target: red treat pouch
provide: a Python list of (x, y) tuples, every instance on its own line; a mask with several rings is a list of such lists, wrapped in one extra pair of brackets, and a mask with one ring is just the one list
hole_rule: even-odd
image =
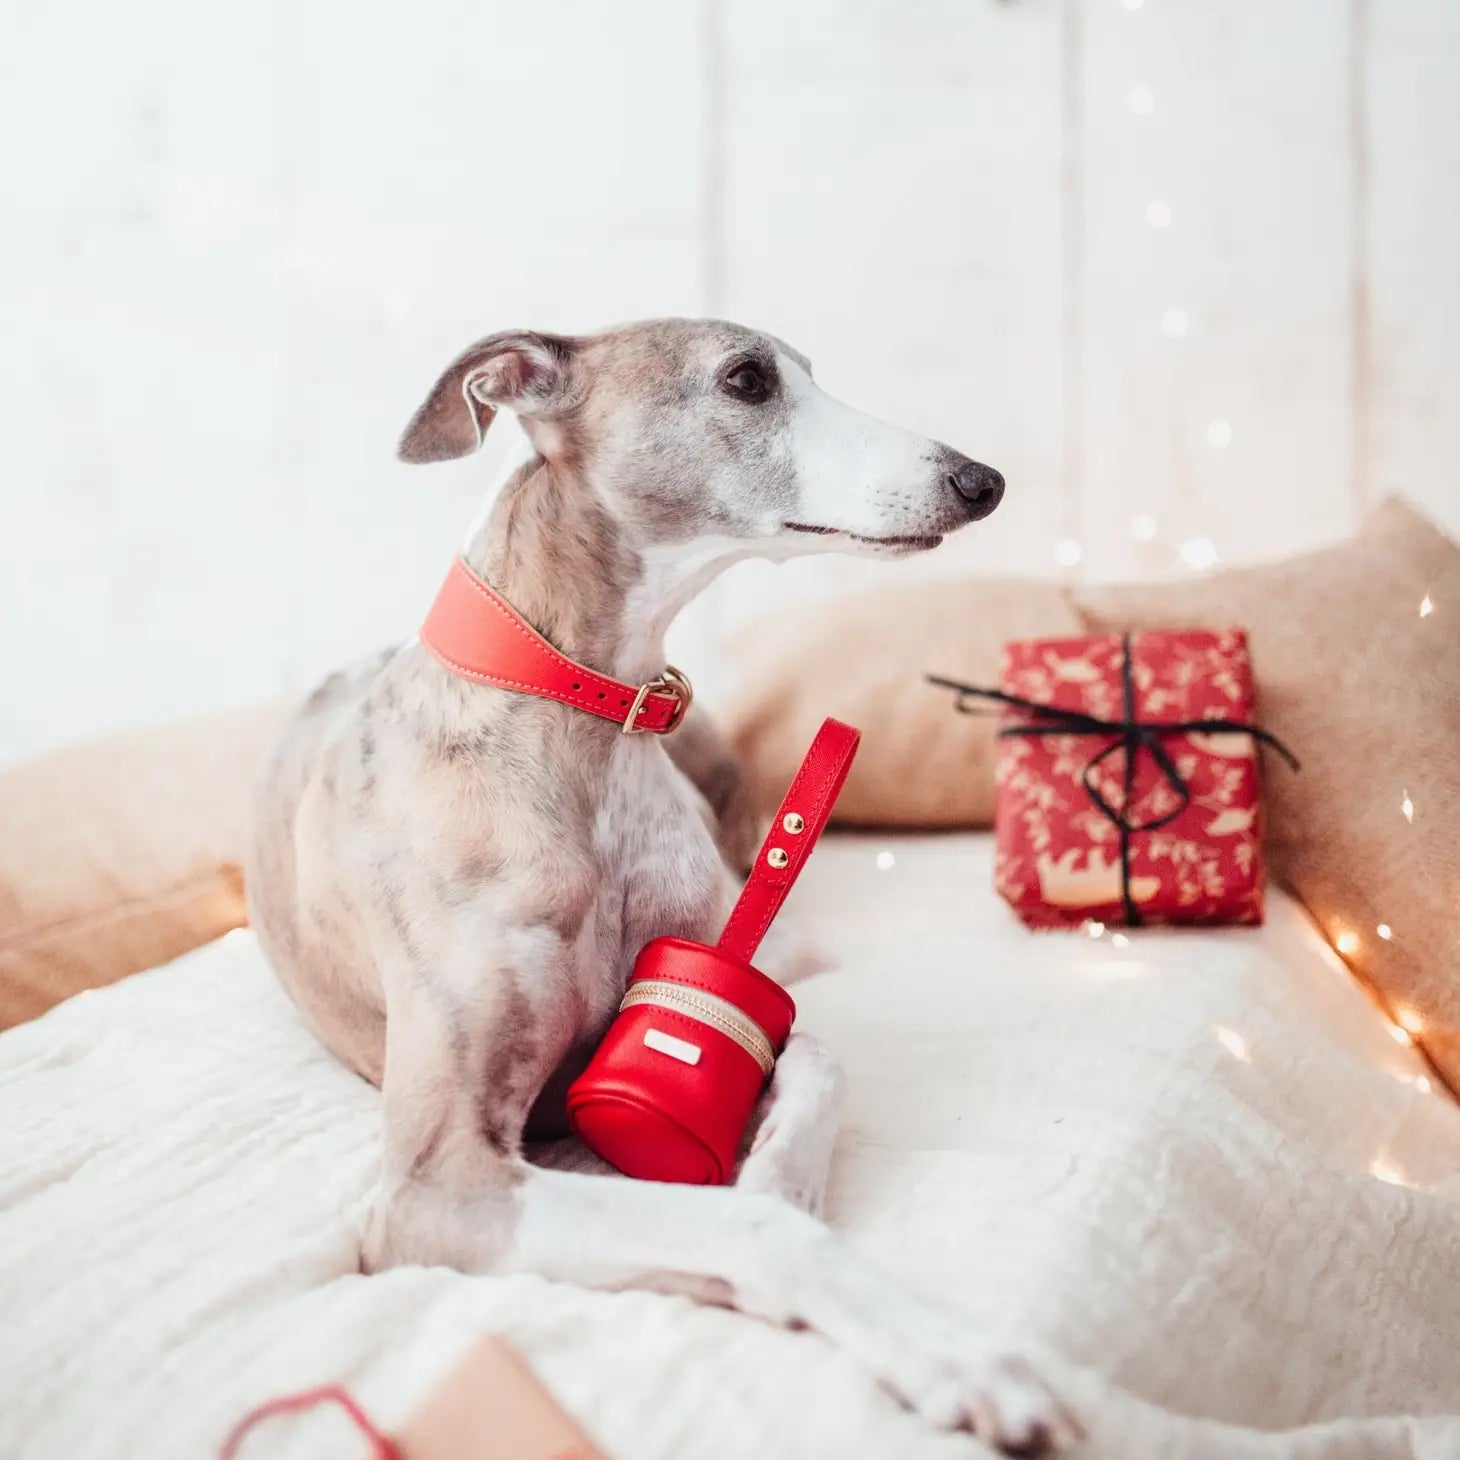
[(748, 1121), (789, 1035), (796, 1011), (789, 993), (750, 964), (757, 948), (824, 829), (855, 754), (860, 734), (852, 727), (828, 718), (818, 733), (781, 806), (716, 947), (672, 937), (655, 938), (640, 951), (618, 1015), (582, 1075), (567, 1090), (569, 1123), (585, 1145), (626, 1174), (642, 1179), (720, 1185), (730, 1180)]

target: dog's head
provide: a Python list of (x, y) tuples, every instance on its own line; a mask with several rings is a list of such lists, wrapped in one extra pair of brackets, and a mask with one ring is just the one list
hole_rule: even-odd
[(993, 512), (1005, 491), (1001, 474), (938, 442), (898, 429), (840, 403), (815, 385), (807, 358), (772, 336), (721, 321), (662, 320), (635, 324), (580, 338), (514, 331), (488, 337), (469, 348), (442, 375), (400, 439), (399, 455), (409, 463), (452, 459), (476, 450), (497, 408), (516, 412), (538, 453), (591, 484), (643, 547), (656, 547), (718, 540), (736, 551), (781, 556), (820, 547), (896, 556), (935, 547), (946, 533)]

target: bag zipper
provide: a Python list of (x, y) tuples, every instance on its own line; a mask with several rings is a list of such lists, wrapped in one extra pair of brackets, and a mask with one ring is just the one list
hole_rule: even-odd
[(620, 1012), (641, 1004), (650, 1004), (674, 1011), (719, 1030), (754, 1058), (766, 1077), (774, 1070), (775, 1050), (771, 1040), (760, 1026), (734, 1004), (714, 994), (667, 980), (645, 980), (629, 986), (619, 1007)]

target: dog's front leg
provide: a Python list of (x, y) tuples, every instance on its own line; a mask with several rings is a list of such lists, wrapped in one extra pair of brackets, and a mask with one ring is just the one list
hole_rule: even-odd
[(845, 1082), (841, 1068), (828, 1048), (812, 1035), (793, 1034), (777, 1062), (773, 1078), (757, 1109), (749, 1150), (740, 1167), (735, 1183), (738, 1190), (772, 1193), (816, 1217), (822, 1214)]
[(395, 1262), (444, 1263), (475, 1271), (526, 1271), (590, 1287), (682, 1286), (777, 1324), (812, 1327), (848, 1351), (891, 1391), (941, 1429), (967, 1429), (1015, 1454), (1045, 1453), (1077, 1435), (1077, 1427), (1028, 1363), (1004, 1352), (954, 1318), (907, 1292), (845, 1248), (823, 1224), (775, 1195), (732, 1188), (693, 1188), (537, 1169), (521, 1158), (515, 1136), (536, 1092), (523, 1074), (554, 1062), (550, 1038), (539, 1040), (542, 1024), (514, 1018), (515, 1000), (500, 993), (463, 1004), (436, 985), (418, 979), (390, 1003), (385, 1080), (387, 1135), (382, 1181), (365, 1233), (365, 1264), (372, 1269)]
[(420, 929), (389, 952), (382, 966), (387, 1008), (383, 1080), (384, 1136), (380, 1176), (364, 1225), (362, 1262), (367, 1272), (402, 1263), (445, 1264), (472, 1271), (494, 1268), (508, 1241), (521, 1174), (523, 1134), (533, 1103), (572, 1045), (580, 1011), (567, 967), (570, 951), (564, 939), (544, 925), (509, 927), (465, 915), (431, 921), (428, 941)]
[(504, 1243), (492, 1253), (492, 1266), (591, 1286), (660, 1288), (688, 1278), (687, 1287), (754, 1316), (785, 1326), (813, 1328), (852, 1354), (886, 1387), (938, 1428), (971, 1430), (989, 1442), (1019, 1454), (1046, 1453), (1077, 1437), (1078, 1428), (1029, 1363), (1002, 1351), (951, 1316), (914, 1297), (847, 1249), (823, 1224), (778, 1197), (728, 1188), (692, 1188), (523, 1168), (510, 1194), (511, 1215)]

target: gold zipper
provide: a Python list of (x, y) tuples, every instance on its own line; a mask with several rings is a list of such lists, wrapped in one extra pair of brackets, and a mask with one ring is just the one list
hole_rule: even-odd
[(716, 995), (667, 980), (647, 980), (630, 985), (620, 1005), (620, 1012), (643, 1003), (669, 1009), (717, 1029), (735, 1042), (756, 1060), (765, 1076), (769, 1076), (774, 1069), (775, 1051), (771, 1040), (757, 1023), (732, 1003)]

